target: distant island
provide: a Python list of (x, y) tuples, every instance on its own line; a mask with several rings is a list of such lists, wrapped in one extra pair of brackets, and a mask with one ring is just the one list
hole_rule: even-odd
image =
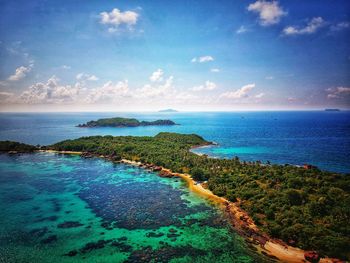
[(160, 110), (157, 112), (163, 112), (168, 113), (175, 112), (179, 112), (177, 110), (171, 109), (162, 109), (164, 110)]
[(340, 109), (334, 108), (328, 108), (324, 110), (327, 111), (332, 111), (332, 112), (336, 111), (340, 111)]
[(170, 120), (166, 120), (144, 121), (140, 121), (136, 119), (132, 118), (128, 118), (117, 117), (113, 118), (107, 118), (99, 119), (96, 121), (93, 120), (86, 123), (77, 125), (77, 127), (89, 128), (92, 127), (130, 127), (149, 126), (163, 126), (176, 125), (176, 123)]
[(0, 153), (4, 152), (9, 153), (29, 153), (33, 152), (39, 149), (35, 146), (26, 144), (12, 141), (0, 141)]

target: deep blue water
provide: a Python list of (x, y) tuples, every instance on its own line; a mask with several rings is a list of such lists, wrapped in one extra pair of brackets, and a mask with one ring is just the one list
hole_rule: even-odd
[[(0, 114), (0, 140), (13, 140), (33, 144), (46, 145), (66, 139), (77, 138), (82, 136), (97, 135), (154, 135), (162, 131), (185, 133), (196, 133), (208, 140), (217, 142), (220, 146), (203, 148), (195, 151), (222, 158), (231, 158), (238, 155), (242, 160), (251, 161), (259, 160), (282, 164), (288, 163), (297, 165), (308, 163), (315, 165), (326, 170), (350, 173), (350, 111), (335, 112), (311, 111), (308, 112), (261, 112), (201, 113), (4, 113)], [(171, 119), (181, 125), (175, 126), (160, 126), (129, 128), (77, 128), (75, 125), (100, 118), (117, 116), (134, 117), (142, 120)]]

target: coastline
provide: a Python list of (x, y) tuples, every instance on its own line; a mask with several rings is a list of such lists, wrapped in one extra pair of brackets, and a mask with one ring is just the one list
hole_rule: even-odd
[[(338, 259), (332, 258), (322, 258), (318, 261), (309, 261), (305, 259), (305, 253), (311, 252), (295, 247), (289, 246), (281, 240), (275, 239), (262, 232), (256, 225), (248, 213), (242, 210), (239, 205), (239, 200), (236, 202), (231, 202), (224, 198), (216, 195), (211, 191), (203, 186), (203, 183), (196, 182), (189, 174), (179, 173), (174, 173), (169, 169), (151, 164), (147, 164), (126, 159), (122, 159), (118, 162), (143, 168), (158, 172), (160, 177), (179, 177), (185, 181), (189, 189), (197, 194), (214, 202), (223, 208), (228, 216), (231, 224), (239, 235), (243, 237), (249, 243), (260, 253), (264, 255), (280, 262), (295, 263), (315, 262), (324, 263), (336, 263), (345, 262)], [(109, 156), (97, 155), (83, 152), (71, 151), (39, 150), (39, 152), (43, 152), (80, 155), (88, 158), (91, 157), (98, 157), (113, 161)], [(203, 145), (197, 147), (203, 147)]]

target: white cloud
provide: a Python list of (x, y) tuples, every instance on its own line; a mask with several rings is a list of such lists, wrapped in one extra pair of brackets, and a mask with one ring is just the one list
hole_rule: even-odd
[(248, 84), (235, 91), (232, 91), (226, 92), (220, 95), (221, 98), (235, 99), (246, 98), (249, 96), (248, 94), (255, 86), (254, 82), (253, 84)]
[(244, 26), (243, 25), (239, 27), (236, 31), (237, 34), (241, 34), (246, 32), (249, 30)]
[(198, 98), (196, 95), (191, 94), (187, 92), (179, 92), (175, 91), (174, 98), (179, 101), (181, 102), (185, 101), (194, 100)]
[(149, 79), (153, 82), (159, 82), (163, 80), (163, 77), (162, 77), (164, 73), (162, 69), (159, 69), (154, 72), (152, 74)]
[(203, 63), (207, 62), (214, 61), (214, 58), (212, 56), (206, 55), (207, 56), (203, 56), (196, 58), (198, 57), (194, 57), (191, 61), (193, 63), (197, 62), (199, 63)]
[(128, 29), (132, 29), (134, 25), (136, 25), (138, 20), (139, 14), (133, 11), (129, 11), (121, 12), (119, 9), (115, 8), (110, 12), (101, 12), (100, 15), (100, 23), (109, 26), (108, 31), (108, 32), (112, 33), (117, 32), (120, 27), (121, 26), (125, 25)]
[(162, 83), (157, 86), (153, 86), (148, 84), (143, 86), (143, 87), (136, 90), (136, 92), (135, 96), (141, 98), (149, 98), (162, 97), (166, 97), (173, 93), (173, 76), (170, 76)]
[(59, 85), (59, 79), (53, 76), (45, 83), (37, 83), (31, 86), (21, 94), (17, 101), (30, 104), (47, 103), (65, 103), (74, 101), (79, 94), (81, 87), (77, 84), (73, 87), (69, 85), (65, 86)]
[(256, 95), (255, 94), (255, 98), (259, 98), (258, 99), (263, 97), (265, 94), (264, 93), (260, 93)]
[(310, 20), (304, 28), (297, 27), (293, 26), (289, 26), (285, 28), (284, 27), (283, 33), (286, 35), (295, 35), (312, 34), (316, 32), (322, 27), (325, 25), (325, 22), (322, 17), (315, 17)]
[(196, 86), (191, 89), (193, 91), (205, 91), (203, 90), (210, 91), (216, 89), (217, 86), (214, 82), (206, 81), (204, 85)]
[(27, 67), (21, 66), (16, 69), (14, 74), (10, 76), (9, 76), (8, 80), (13, 81), (17, 81), (22, 79), (26, 77), (27, 73), (29, 73), (31, 70), (33, 66), (33, 64), (31, 64)]
[(274, 78), (274, 76), (266, 76), (265, 79), (268, 80), (273, 80)]
[(328, 93), (327, 96), (328, 99), (339, 99), (345, 96), (349, 96), (350, 94), (350, 87), (337, 87), (333, 88), (330, 88), (326, 89), (327, 93)]
[(287, 15), (287, 12), (284, 11), (282, 7), (280, 7), (278, 1), (271, 1), (259, 0), (254, 3), (250, 4), (247, 8), (249, 12), (250, 11), (259, 14), (260, 24), (263, 26), (269, 26), (275, 24), (277, 24), (283, 16)]
[(350, 23), (348, 22), (340, 22), (336, 24), (331, 26), (330, 29), (332, 31), (340, 31), (345, 29), (350, 28)]
[(118, 99), (129, 96), (129, 94), (128, 81), (126, 80), (124, 81), (119, 81), (118, 83), (114, 83), (111, 81), (106, 82), (103, 86), (92, 90), (88, 95), (85, 101), (88, 103), (114, 103), (118, 101)]
[(71, 69), (71, 66), (66, 65), (62, 65), (61, 68), (67, 70)]
[(214, 73), (216, 73), (220, 72), (220, 69), (216, 68), (212, 68), (210, 71)]
[(0, 102), (3, 103), (11, 102), (11, 101), (15, 94), (14, 93), (6, 92), (1, 92), (0, 90)]
[(288, 97), (287, 99), (289, 103), (293, 103), (298, 101), (298, 99), (294, 97)]
[(92, 75), (84, 73), (80, 73), (76, 75), (76, 79), (79, 80), (84, 81), (88, 80), (89, 81), (97, 81), (98, 79), (99, 78), (94, 75)]

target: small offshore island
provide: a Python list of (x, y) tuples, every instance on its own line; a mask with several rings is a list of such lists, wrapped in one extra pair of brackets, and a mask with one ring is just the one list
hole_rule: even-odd
[(157, 112), (168, 113), (174, 113), (179, 112), (177, 110), (169, 108), (170, 109), (166, 109), (160, 110)]
[(140, 121), (136, 119), (132, 118), (128, 118), (116, 117), (114, 118), (108, 118), (98, 119), (97, 121), (93, 121), (93, 120), (86, 123), (77, 125), (77, 127), (89, 128), (96, 127), (130, 127), (149, 126), (166, 126), (177, 125), (176, 123), (170, 120), (166, 120), (144, 121)]
[(179, 176), (188, 182), (191, 189), (221, 204), (226, 211), (232, 225), (241, 236), (245, 237), (248, 242), (254, 244), (261, 253), (284, 262), (337, 262), (350, 259), (349, 245), (350, 241), (349, 211), (350, 205), (350, 179), (349, 175), (323, 171), (313, 166), (300, 167), (289, 165), (262, 164), (261, 162), (242, 162), (237, 157), (232, 159), (220, 159), (210, 158), (205, 155), (200, 156), (193, 153), (189, 149), (212, 144), (198, 135), (192, 134), (162, 133), (153, 137), (145, 136), (141, 137), (125, 136), (94, 136), (64, 141), (51, 145), (38, 148), (33, 146), (7, 141), (0, 142), (0, 151), (12, 153), (19, 152), (32, 152), (36, 150), (66, 153), (75, 153), (87, 158), (95, 156), (107, 158), (112, 161), (128, 163), (159, 172), (160, 176), (166, 177)]

